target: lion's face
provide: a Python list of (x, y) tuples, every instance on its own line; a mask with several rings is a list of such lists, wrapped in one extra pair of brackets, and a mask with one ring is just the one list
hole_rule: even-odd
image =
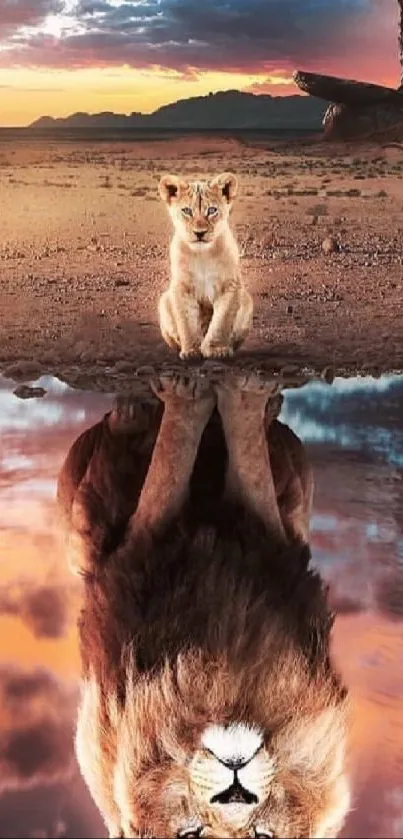
[(119, 762), (115, 779), (115, 798), (121, 814), (121, 836), (130, 837), (248, 837), (323, 837), (337, 836), (349, 806), (348, 786), (344, 773), (344, 741), (338, 710), (334, 707), (322, 713), (318, 719), (292, 722), (274, 731), (264, 733), (254, 726), (240, 724), (207, 726), (190, 748), (191, 732), (170, 731), (168, 742), (164, 731), (149, 752), (149, 761), (134, 773), (128, 769), (132, 759), (125, 749), (126, 759)]
[(223, 234), (228, 225), (228, 219), (232, 204), (237, 192), (237, 180), (234, 174), (224, 173), (207, 182), (189, 182), (179, 177), (172, 175), (163, 176), (159, 185), (160, 195), (167, 204), (177, 235), (195, 251), (202, 251), (211, 246), (218, 237)]

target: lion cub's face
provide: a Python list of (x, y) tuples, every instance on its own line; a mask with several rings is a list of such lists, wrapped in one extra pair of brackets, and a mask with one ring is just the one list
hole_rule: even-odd
[(184, 743), (183, 738), (192, 737), (191, 732), (170, 732), (169, 741), (164, 742), (163, 725), (158, 741), (154, 745), (160, 759), (142, 765), (141, 772), (129, 772), (131, 756), (127, 756), (115, 775), (115, 795), (121, 815), (121, 835), (127, 837), (167, 837), (189, 839), (200, 837), (290, 837), (335, 837), (340, 829), (349, 806), (348, 786), (344, 773), (344, 740), (336, 709), (329, 709), (315, 721), (305, 720), (298, 725), (290, 723), (276, 733), (266, 735), (257, 728), (242, 724), (207, 726), (189, 752), (190, 742)]
[(237, 193), (237, 180), (234, 174), (224, 173), (207, 182), (200, 181), (194, 182), (188, 182), (181, 178), (173, 175), (162, 176), (159, 186), (160, 195), (166, 203), (176, 231), (177, 235), (195, 251), (207, 249), (228, 227), (228, 220), (233, 200)]

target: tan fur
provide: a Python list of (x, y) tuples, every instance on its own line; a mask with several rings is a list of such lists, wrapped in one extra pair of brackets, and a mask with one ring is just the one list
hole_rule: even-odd
[[(168, 174), (161, 179), (159, 187), (160, 195), (166, 203), (174, 226), (174, 233), (170, 248), (171, 282), (168, 290), (162, 296), (159, 303), (159, 316), (162, 335), (168, 345), (179, 351), (182, 359), (202, 354), (206, 358), (231, 356), (244, 340), (251, 326), (253, 313), (253, 302), (242, 281), (238, 246), (229, 225), (229, 215), (238, 187), (236, 177), (230, 173), (224, 173), (207, 182), (188, 182), (181, 178)], [(198, 241), (197, 234), (204, 232), (203, 241)], [(209, 208), (216, 208), (216, 212), (209, 216)], [(185, 216), (184, 209), (190, 212)]]
[[(348, 708), (345, 691), (331, 663), (329, 651), (331, 620), (320, 578), (307, 567), (310, 551), (306, 548), (312, 497), (312, 474), (302, 444), (288, 428), (273, 419), (281, 404), (278, 399), (266, 406), (267, 394), (246, 382), (242, 398), (220, 387), (216, 388), (217, 413), (206, 387), (181, 381), (155, 389), (164, 401), (164, 415), (150, 408), (148, 428), (139, 433), (133, 401), (125, 411), (114, 412), (80, 438), (70, 452), (59, 479), (59, 499), (70, 530), (75, 528), (71, 513), (76, 498), (80, 498), (84, 556), (84, 608), (80, 624), (83, 681), (76, 740), (77, 757), (84, 777), (112, 837), (176, 837), (188, 829), (202, 827), (204, 837), (250, 837), (256, 830), (280, 837), (332, 837), (341, 829), (350, 799), (345, 767)], [(221, 790), (222, 767), (200, 742), (207, 725), (236, 725), (256, 726), (263, 732), (264, 746), (240, 775), (259, 793), (257, 805), (212, 805), (212, 797)], [(244, 474), (262, 427), (267, 441), (270, 464), (266, 466), (266, 503), (279, 508), (284, 536), (279, 544), (275, 516), (256, 517), (255, 487)], [(160, 533), (162, 512), (152, 491), (157, 486), (172, 519)], [(146, 542), (134, 538), (137, 511), (150, 536)], [(233, 483), (234, 463), (243, 480)], [(182, 497), (182, 511), (171, 507)], [(187, 473), (187, 493), (184, 497), (182, 482)], [(129, 412), (133, 428), (125, 422)], [(144, 519), (144, 502), (150, 506)]]

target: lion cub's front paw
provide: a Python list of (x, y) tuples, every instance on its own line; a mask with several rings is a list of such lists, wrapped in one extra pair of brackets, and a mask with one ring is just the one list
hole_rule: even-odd
[(229, 358), (234, 355), (234, 351), (233, 347), (212, 341), (208, 341), (204, 340), (201, 346), (201, 352), (204, 358), (221, 358), (219, 359)]
[(200, 347), (192, 347), (190, 348), (185, 348), (180, 351), (179, 357), (184, 360), (200, 359), (201, 355), (201, 351)]

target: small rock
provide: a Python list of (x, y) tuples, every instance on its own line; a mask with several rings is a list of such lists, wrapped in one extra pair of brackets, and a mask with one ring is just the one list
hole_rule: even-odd
[(332, 384), (334, 380), (335, 376), (334, 371), (331, 367), (325, 367), (322, 372), (321, 374), (321, 378), (329, 384)]
[(41, 365), (48, 366), (58, 365), (60, 362), (60, 357), (56, 354), (52, 354), (54, 353), (47, 352), (42, 355), (40, 361), (41, 361)]
[(116, 371), (119, 372), (132, 372), (134, 367), (132, 362), (122, 359), (116, 362), (115, 367)]
[(339, 245), (337, 241), (332, 237), (327, 237), (322, 243), (322, 251), (327, 255), (333, 253), (339, 252)]
[(224, 374), (230, 371), (232, 369), (227, 365), (219, 364), (216, 360), (212, 359), (207, 359), (203, 361), (203, 366), (201, 371), (202, 375), (208, 372), (215, 375), (219, 376)]
[(285, 366), (281, 369), (280, 374), (283, 376), (292, 376), (297, 374), (300, 372), (300, 368), (298, 365), (290, 364)]
[(40, 387), (31, 387), (27, 385), (19, 385), (13, 392), (15, 396), (21, 399), (40, 398), (45, 396), (47, 392), (44, 388)]
[(152, 377), (156, 375), (156, 373), (155, 368), (150, 365), (143, 365), (137, 369), (135, 374), (136, 376), (145, 377)]
[(12, 364), (3, 371), (3, 375), (7, 378), (18, 380), (19, 379), (30, 379), (31, 381), (36, 379), (41, 375), (42, 371), (41, 365), (32, 361), (22, 361)]
[(87, 351), (90, 347), (90, 345), (85, 341), (81, 340), (76, 343), (75, 348), (75, 353), (77, 354), (78, 358), (82, 353)]
[(93, 349), (87, 349), (80, 354), (79, 359), (81, 362), (86, 363), (92, 363), (96, 361), (97, 359), (97, 355), (95, 350)]

